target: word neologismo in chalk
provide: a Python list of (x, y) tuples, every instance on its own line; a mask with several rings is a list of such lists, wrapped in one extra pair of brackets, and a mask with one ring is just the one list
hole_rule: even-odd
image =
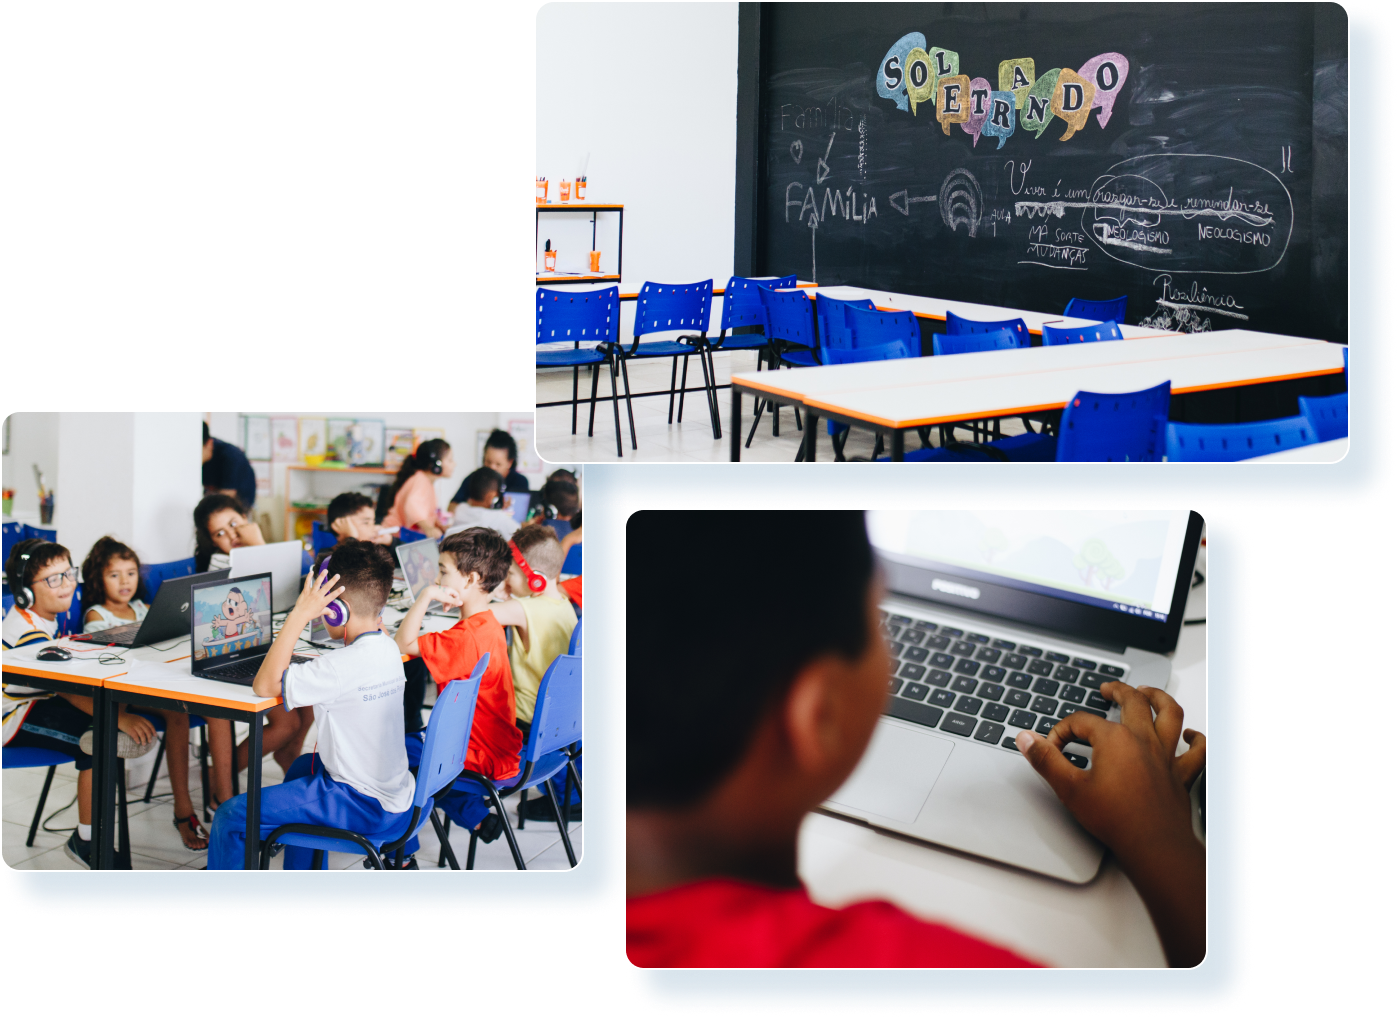
[(930, 104), (944, 134), (955, 124), (973, 137), (973, 147), (984, 134), (998, 139), (997, 151), (1018, 127), (1040, 137), (1056, 116), (1068, 126), (1060, 140), (1067, 140), (1086, 126), (1091, 110), (1097, 109), (1099, 126), (1106, 127), (1129, 71), (1129, 61), (1121, 53), (1107, 52), (1091, 58), (1080, 69), (1053, 68), (1038, 74), (1032, 57), (1006, 59), (999, 64), (996, 89), (986, 78), (961, 74), (959, 53), (937, 46), (928, 46), (924, 35), (914, 32), (901, 37), (885, 54), (876, 82), (876, 94), (916, 117), (919, 105)]

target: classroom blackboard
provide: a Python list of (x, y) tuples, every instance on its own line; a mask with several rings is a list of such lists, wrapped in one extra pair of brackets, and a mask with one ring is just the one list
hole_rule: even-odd
[(947, 4), (746, 4), (740, 16), (736, 265), (754, 275), (794, 273), (822, 284), (845, 284), (1059, 313), (1071, 296), (1103, 300), (1128, 294), (1127, 322), (1189, 331), (1243, 328), (1347, 341), (1347, 23), (1335, 4)]

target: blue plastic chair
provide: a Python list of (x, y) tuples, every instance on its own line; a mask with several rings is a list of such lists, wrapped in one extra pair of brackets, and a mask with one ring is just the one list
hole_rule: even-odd
[(1074, 328), (1058, 327), (1047, 325), (1042, 326), (1042, 346), (1049, 346), (1108, 341), (1118, 341), (1124, 339), (1116, 321), (1104, 321), (1096, 325)]
[(1006, 328), (997, 330), (973, 333), (947, 334), (934, 334), (933, 339), (933, 356), (942, 356), (996, 350), (1016, 349), (1028, 346), (1027, 332), (1023, 338), (1011, 329)]
[(560, 542), (565, 536), (572, 531), (572, 525), (571, 521), (558, 519), (545, 519), (541, 521), (551, 528)]
[(580, 575), (582, 571), (582, 544), (576, 544), (569, 548), (561, 568), (561, 574)]
[(12, 548), (16, 544), (22, 539), (22, 525), (17, 522), (7, 522), (0, 528), (3, 532), (3, 548), (0, 552), (0, 563), (7, 562)]
[(74, 762), (74, 757), (51, 749), (34, 747), (4, 747), (2, 755), (4, 770), (13, 769), (47, 767), (47, 772), (38, 802), (31, 823), (25, 845), (29, 848), (33, 845), (57, 766)]
[(876, 307), (871, 299), (848, 301), (835, 300), (823, 294), (817, 293), (815, 307), (819, 332), (819, 348), (824, 349), (833, 347), (847, 349), (853, 346), (845, 312), (848, 307), (869, 311), (877, 311)]
[(37, 538), (53, 543), (57, 543), (57, 534), (56, 529), (40, 528), (26, 523), (20, 525), (20, 539), (25, 540)]
[(869, 310), (847, 305), (845, 311), (845, 321), (851, 347), (881, 347), (894, 342), (902, 342), (907, 350), (906, 357), (918, 356), (921, 351), (921, 330), (916, 316), (910, 311), (889, 311)]
[[(566, 770), (571, 781), (580, 789), (580, 784), (568, 748), (581, 741), (582, 665), (580, 656), (558, 655), (540, 681), (529, 735), (521, 752), (519, 775), (498, 781), (474, 772), (464, 771), (453, 787), (457, 790), (486, 793), (501, 820), (517, 869), (526, 869), (502, 801), (504, 797), (530, 787), (544, 790), (549, 798), (570, 866), (576, 866), (577, 862), (557, 795), (549, 779)], [(473, 869), (478, 834), (472, 830), (465, 869)], [(438, 826), (444, 854), (451, 861), (452, 854), (443, 829)]]
[[(536, 368), (555, 367), (571, 367), (573, 375), (572, 410), (572, 435), (577, 433), (579, 367), (589, 366), (591, 387), (588, 437), (593, 435), (600, 364), (606, 364), (610, 374), (618, 455), (622, 454), (619, 409), (617, 403), (615, 362), (612, 355), (620, 324), (619, 288), (615, 286), (601, 290), (580, 292), (563, 292), (541, 288), (536, 289)], [(572, 342), (572, 349), (537, 351), (537, 345)]]
[[(358, 832), (310, 824), (286, 824), (278, 827), (261, 843), (260, 868), (268, 870), (273, 847), (280, 843), (313, 849), (312, 869), (322, 869), (327, 851), (363, 852), (375, 869), (402, 869), (404, 845), (430, 820), (445, 845), (445, 835), (435, 814), (434, 797), (450, 785), (462, 771), (482, 675), (489, 663), (490, 653), (485, 653), (478, 661), (469, 678), (449, 681), (438, 695), (428, 720), (420, 762), (417, 770), (412, 806), (397, 837), (371, 840)], [(390, 866), (385, 866), (391, 853), (393, 858)]]
[(1167, 423), (1171, 388), (1168, 380), (1156, 386), (1136, 392), (1107, 394), (1079, 391), (1066, 407), (1060, 421), (1056, 446), (1056, 459), (1060, 462), (1159, 462), (1165, 454)]
[(582, 625), (580, 619), (573, 631), (567, 653), (572, 656), (580, 656), (582, 645)]
[(1334, 395), (1323, 397), (1298, 397), (1299, 412), (1309, 420), (1319, 443), (1348, 437), (1348, 392)]
[(908, 358), (912, 356), (905, 341), (897, 340), (876, 346), (862, 346), (851, 349), (832, 348), (824, 351), (831, 364), (840, 364)]
[(1064, 312), (1065, 317), (1075, 317), (1104, 322), (1111, 321), (1124, 325), (1128, 298), (1124, 295), (1116, 299), (1103, 301), (1094, 301), (1075, 298), (1069, 300)]
[(338, 542), (338, 535), (322, 524), (318, 519), (312, 522), (312, 549), (314, 554), (333, 548)]
[(1298, 415), (1294, 417), (1237, 424), (1188, 424), (1169, 422), (1167, 432), (1167, 459), (1172, 462), (1233, 462), (1316, 443), (1316, 431), (1307, 417)]
[[(759, 296), (767, 316), (767, 333), (779, 366), (798, 367), (818, 366), (821, 362), (817, 354), (818, 342), (815, 326), (812, 302), (806, 294), (797, 292), (777, 292), (767, 288), (759, 288)], [(772, 434), (779, 435), (779, 406), (757, 398), (753, 423), (744, 445), (749, 447), (764, 410), (770, 406), (772, 411)], [(798, 432), (802, 427), (799, 411), (794, 411)], [(733, 399), (741, 398), (735, 393)]]
[(398, 536), (400, 543), (405, 544), (412, 543), (428, 539), (426, 534), (406, 528), (400, 528)]
[(14, 597), (7, 589), (0, 598), (0, 604), (3, 608), (3, 613), (7, 614), (14, 604)]
[(142, 564), (141, 575), (148, 603), (153, 603), (158, 590), (165, 580), (182, 576), (193, 575), (196, 571), (194, 557), (164, 563)]
[[(770, 363), (770, 344), (765, 333), (766, 314), (758, 292), (763, 288), (788, 288), (796, 286), (796, 275), (767, 278), (730, 277), (725, 287), (721, 310), (719, 335), (710, 343), (713, 350), (755, 349), (760, 351), (757, 370), (762, 370), (764, 365)], [(738, 328), (756, 329), (760, 331), (735, 334)]]
[(1025, 322), (1020, 318), (994, 322), (978, 321), (959, 317), (955, 313), (948, 311), (946, 322), (946, 334), (952, 336), (997, 332), (1004, 329), (1010, 330), (1019, 341), (1017, 346), (1026, 347), (1031, 346), (1031, 338)]
[[(636, 445), (627, 363), (631, 360), (669, 357), (672, 361), (668, 423), (682, 422), (689, 356), (698, 355), (704, 376), (704, 386), (714, 439), (721, 439), (716, 385), (714, 381), (707, 336), (713, 295), (713, 280), (709, 279), (691, 284), (665, 284), (646, 282), (638, 293), (632, 339), (629, 348), (619, 344), (616, 348), (626, 394), (633, 449)], [(674, 340), (641, 343), (641, 336), (669, 332), (682, 333)], [(683, 358), (683, 374), (679, 382), (679, 413), (675, 415), (676, 376)]]

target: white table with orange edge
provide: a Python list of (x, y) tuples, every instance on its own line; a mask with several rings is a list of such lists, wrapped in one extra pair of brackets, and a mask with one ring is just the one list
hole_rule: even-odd
[[(920, 427), (1062, 410), (1078, 391), (1129, 393), (1170, 381), (1172, 395), (1344, 373), (1344, 347), (1323, 341), (1242, 330), (1223, 330), (1215, 332), (1157, 335), (1126, 341), (1074, 344), (758, 372), (735, 373), (731, 378), (735, 395), (745, 393), (798, 408), (805, 418), (801, 460), (815, 460), (816, 422), (820, 417), (890, 435), (891, 460), (903, 460), (905, 431)], [(738, 424), (741, 400), (734, 398), (731, 461), (742, 457)]]

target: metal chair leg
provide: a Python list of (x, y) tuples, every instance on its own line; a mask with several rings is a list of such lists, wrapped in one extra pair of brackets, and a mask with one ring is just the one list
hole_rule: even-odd
[(567, 827), (554, 790), (551, 783), (545, 782), (545, 790), (548, 798), (564, 845), (565, 851), (571, 867), (576, 867), (577, 863), (576, 857), (567, 831)]
[(525, 826), (524, 806), (527, 799), (528, 788), (521, 788), (519, 792), (519, 798), (517, 810), (518, 814), (518, 822), (517, 826), (519, 830), (523, 830)]
[(615, 361), (609, 354), (608, 365), (612, 391), (612, 403), (614, 411), (614, 424), (618, 458), (623, 456), (622, 437), (619, 414), (619, 404), (616, 381), (616, 366)]
[(593, 437), (596, 405), (597, 389), (600, 375), (597, 364), (590, 365), (591, 383), (591, 391), (590, 408), (588, 430), (588, 438)]
[[(430, 813), (431, 821), (439, 839), (441, 848), (437, 865), (439, 869), (449, 864), (450, 868), (458, 870), (460, 869), (448, 839), (448, 833), (442, 822), (438, 820), (435, 808)], [(450, 824), (449, 816), (446, 820), (446, 825)]]
[[(667, 424), (674, 423), (676, 380), (676, 375), (679, 360), (678, 355), (672, 358), (672, 375), (669, 394), (669, 408), (667, 416)], [(680, 419), (682, 422), (683, 404), (683, 391), (680, 395)], [(685, 361), (685, 371), (687, 376), (687, 355)], [(680, 384), (682, 390), (686, 383), (682, 380)]]
[(317, 871), (325, 868), (326, 857), (324, 849), (314, 849), (311, 862), (311, 870)]
[(478, 841), (478, 833), (473, 829), (470, 833), (470, 838), (468, 848), (467, 859), (465, 867), (466, 870), (473, 870), (477, 843)]
[(508, 816), (497, 790), (492, 786), (489, 790), (489, 797), (502, 822), (503, 830), (507, 838), (512, 855), (518, 870), (523, 870), (527, 869), (517, 843), (512, 826), (508, 823)]
[(632, 405), (632, 397), (629, 382), (629, 373), (627, 367), (627, 358), (621, 357), (621, 371), (626, 397), (632, 447), (636, 450), (637, 446)]
[(572, 417), (572, 426), (571, 433), (576, 436), (577, 424), (577, 405), (579, 374), (579, 366), (574, 364), (573, 369)]
[(745, 443), (745, 448), (750, 448), (751, 442), (754, 436), (765, 406), (766, 406), (766, 401), (760, 398), (754, 398), (755, 409), (753, 422)]
[(26, 847), (32, 847), (41, 821), (42, 814), (56, 769), (56, 765), (52, 765), (47, 770), (45, 780), (27, 837)]
[(158, 777), (159, 770), (165, 751), (166, 733), (161, 733), (154, 765), (142, 800), (145, 804), (151, 802), (154, 785)]
[(705, 379), (705, 392), (711, 420), (711, 426), (715, 440), (721, 439), (721, 426), (719, 418), (716, 388), (716, 376), (707, 350), (700, 348), (699, 355)]
[(206, 735), (208, 727), (207, 723), (200, 727), (200, 747), (199, 754), (202, 794), (203, 798), (202, 808), (206, 824), (212, 821), (209, 808), (210, 798), (210, 773), (208, 747)]

